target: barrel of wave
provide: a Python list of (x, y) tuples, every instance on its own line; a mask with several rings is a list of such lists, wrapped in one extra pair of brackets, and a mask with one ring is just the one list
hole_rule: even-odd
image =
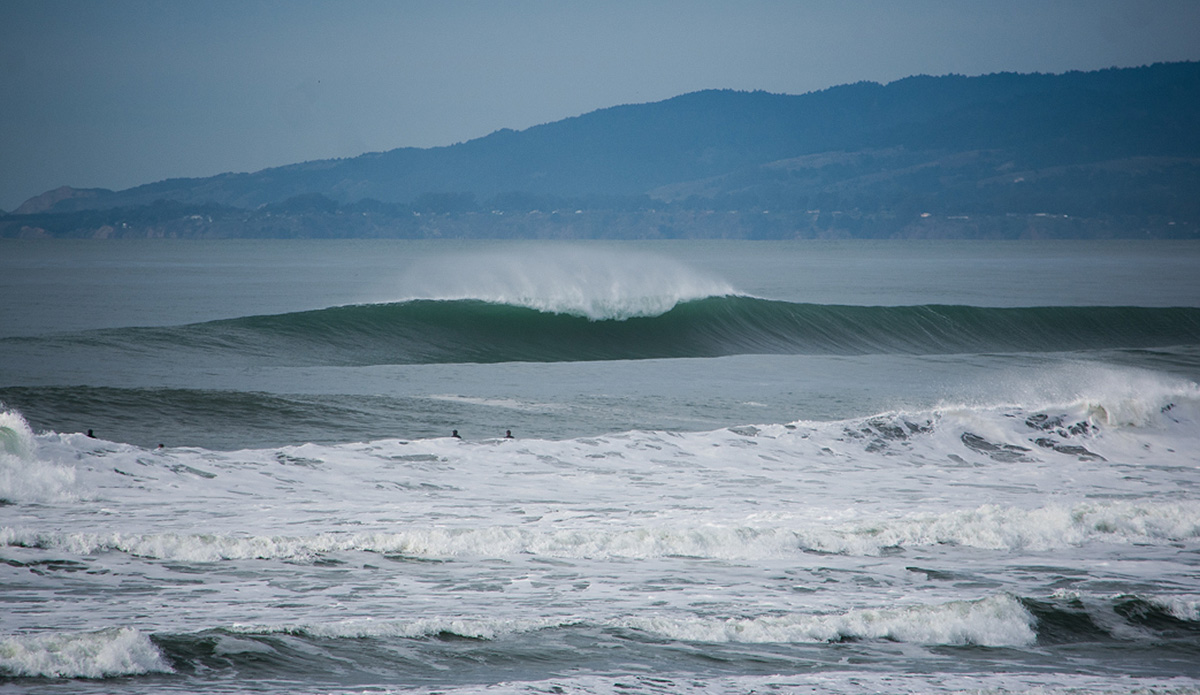
[(0, 405), (0, 503), (14, 504), (55, 502), (74, 498), (75, 474), (73, 469), (42, 460), (37, 456), (37, 439), (25, 419), (15, 410), (7, 409)]

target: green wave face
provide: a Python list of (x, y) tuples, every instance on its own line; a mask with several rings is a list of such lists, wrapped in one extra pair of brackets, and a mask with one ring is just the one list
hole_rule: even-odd
[(1072, 307), (995, 308), (940, 305), (889, 307), (819, 305), (730, 296), (687, 301), (660, 315), (619, 320), (598, 320), (476, 300), (420, 300), (391, 304), (349, 306), (277, 315), (246, 317), (177, 327), (106, 331), (101, 342), (128, 341), (140, 348), (177, 346), (252, 354), (285, 361), (292, 359), (331, 365), (534, 362), (710, 357), (743, 354), (939, 354), (993, 352), (1046, 352), (1095, 349), (1159, 347), (1200, 343), (1200, 308)]

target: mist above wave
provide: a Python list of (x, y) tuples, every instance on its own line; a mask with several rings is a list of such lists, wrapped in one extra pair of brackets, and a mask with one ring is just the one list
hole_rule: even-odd
[(459, 256), (438, 258), (407, 269), (401, 280), (402, 301), (418, 299), (454, 300), (471, 299), (530, 308), (545, 312), (579, 316), (594, 320), (622, 319), (662, 315), (680, 303), (706, 297), (736, 294), (735, 289), (727, 282), (700, 272), (672, 259), (651, 254), (620, 253), (601, 249), (572, 247), (542, 248), (487, 255), (472, 252)]

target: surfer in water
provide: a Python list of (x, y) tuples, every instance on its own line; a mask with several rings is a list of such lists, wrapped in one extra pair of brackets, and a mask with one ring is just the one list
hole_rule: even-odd
[(459, 436), (458, 430), (453, 430), (452, 433), (451, 437), (457, 439), (461, 439), (460, 434)]
[(512, 434), (511, 430), (506, 430), (505, 439), (512, 439), (514, 438)]

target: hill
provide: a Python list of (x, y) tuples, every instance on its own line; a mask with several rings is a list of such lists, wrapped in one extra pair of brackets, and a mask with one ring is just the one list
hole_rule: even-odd
[(703, 236), (770, 237), (829, 236), (1198, 236), (1200, 205), (1200, 63), (1175, 63), (1082, 73), (912, 77), (885, 85), (863, 82), (801, 95), (706, 90), (651, 104), (618, 106), (520, 131), (504, 130), (447, 148), (411, 148), (198, 179), (172, 179), (120, 191), (57, 189), (31, 200), (0, 222), (2, 236), (611, 236), (624, 237)]

